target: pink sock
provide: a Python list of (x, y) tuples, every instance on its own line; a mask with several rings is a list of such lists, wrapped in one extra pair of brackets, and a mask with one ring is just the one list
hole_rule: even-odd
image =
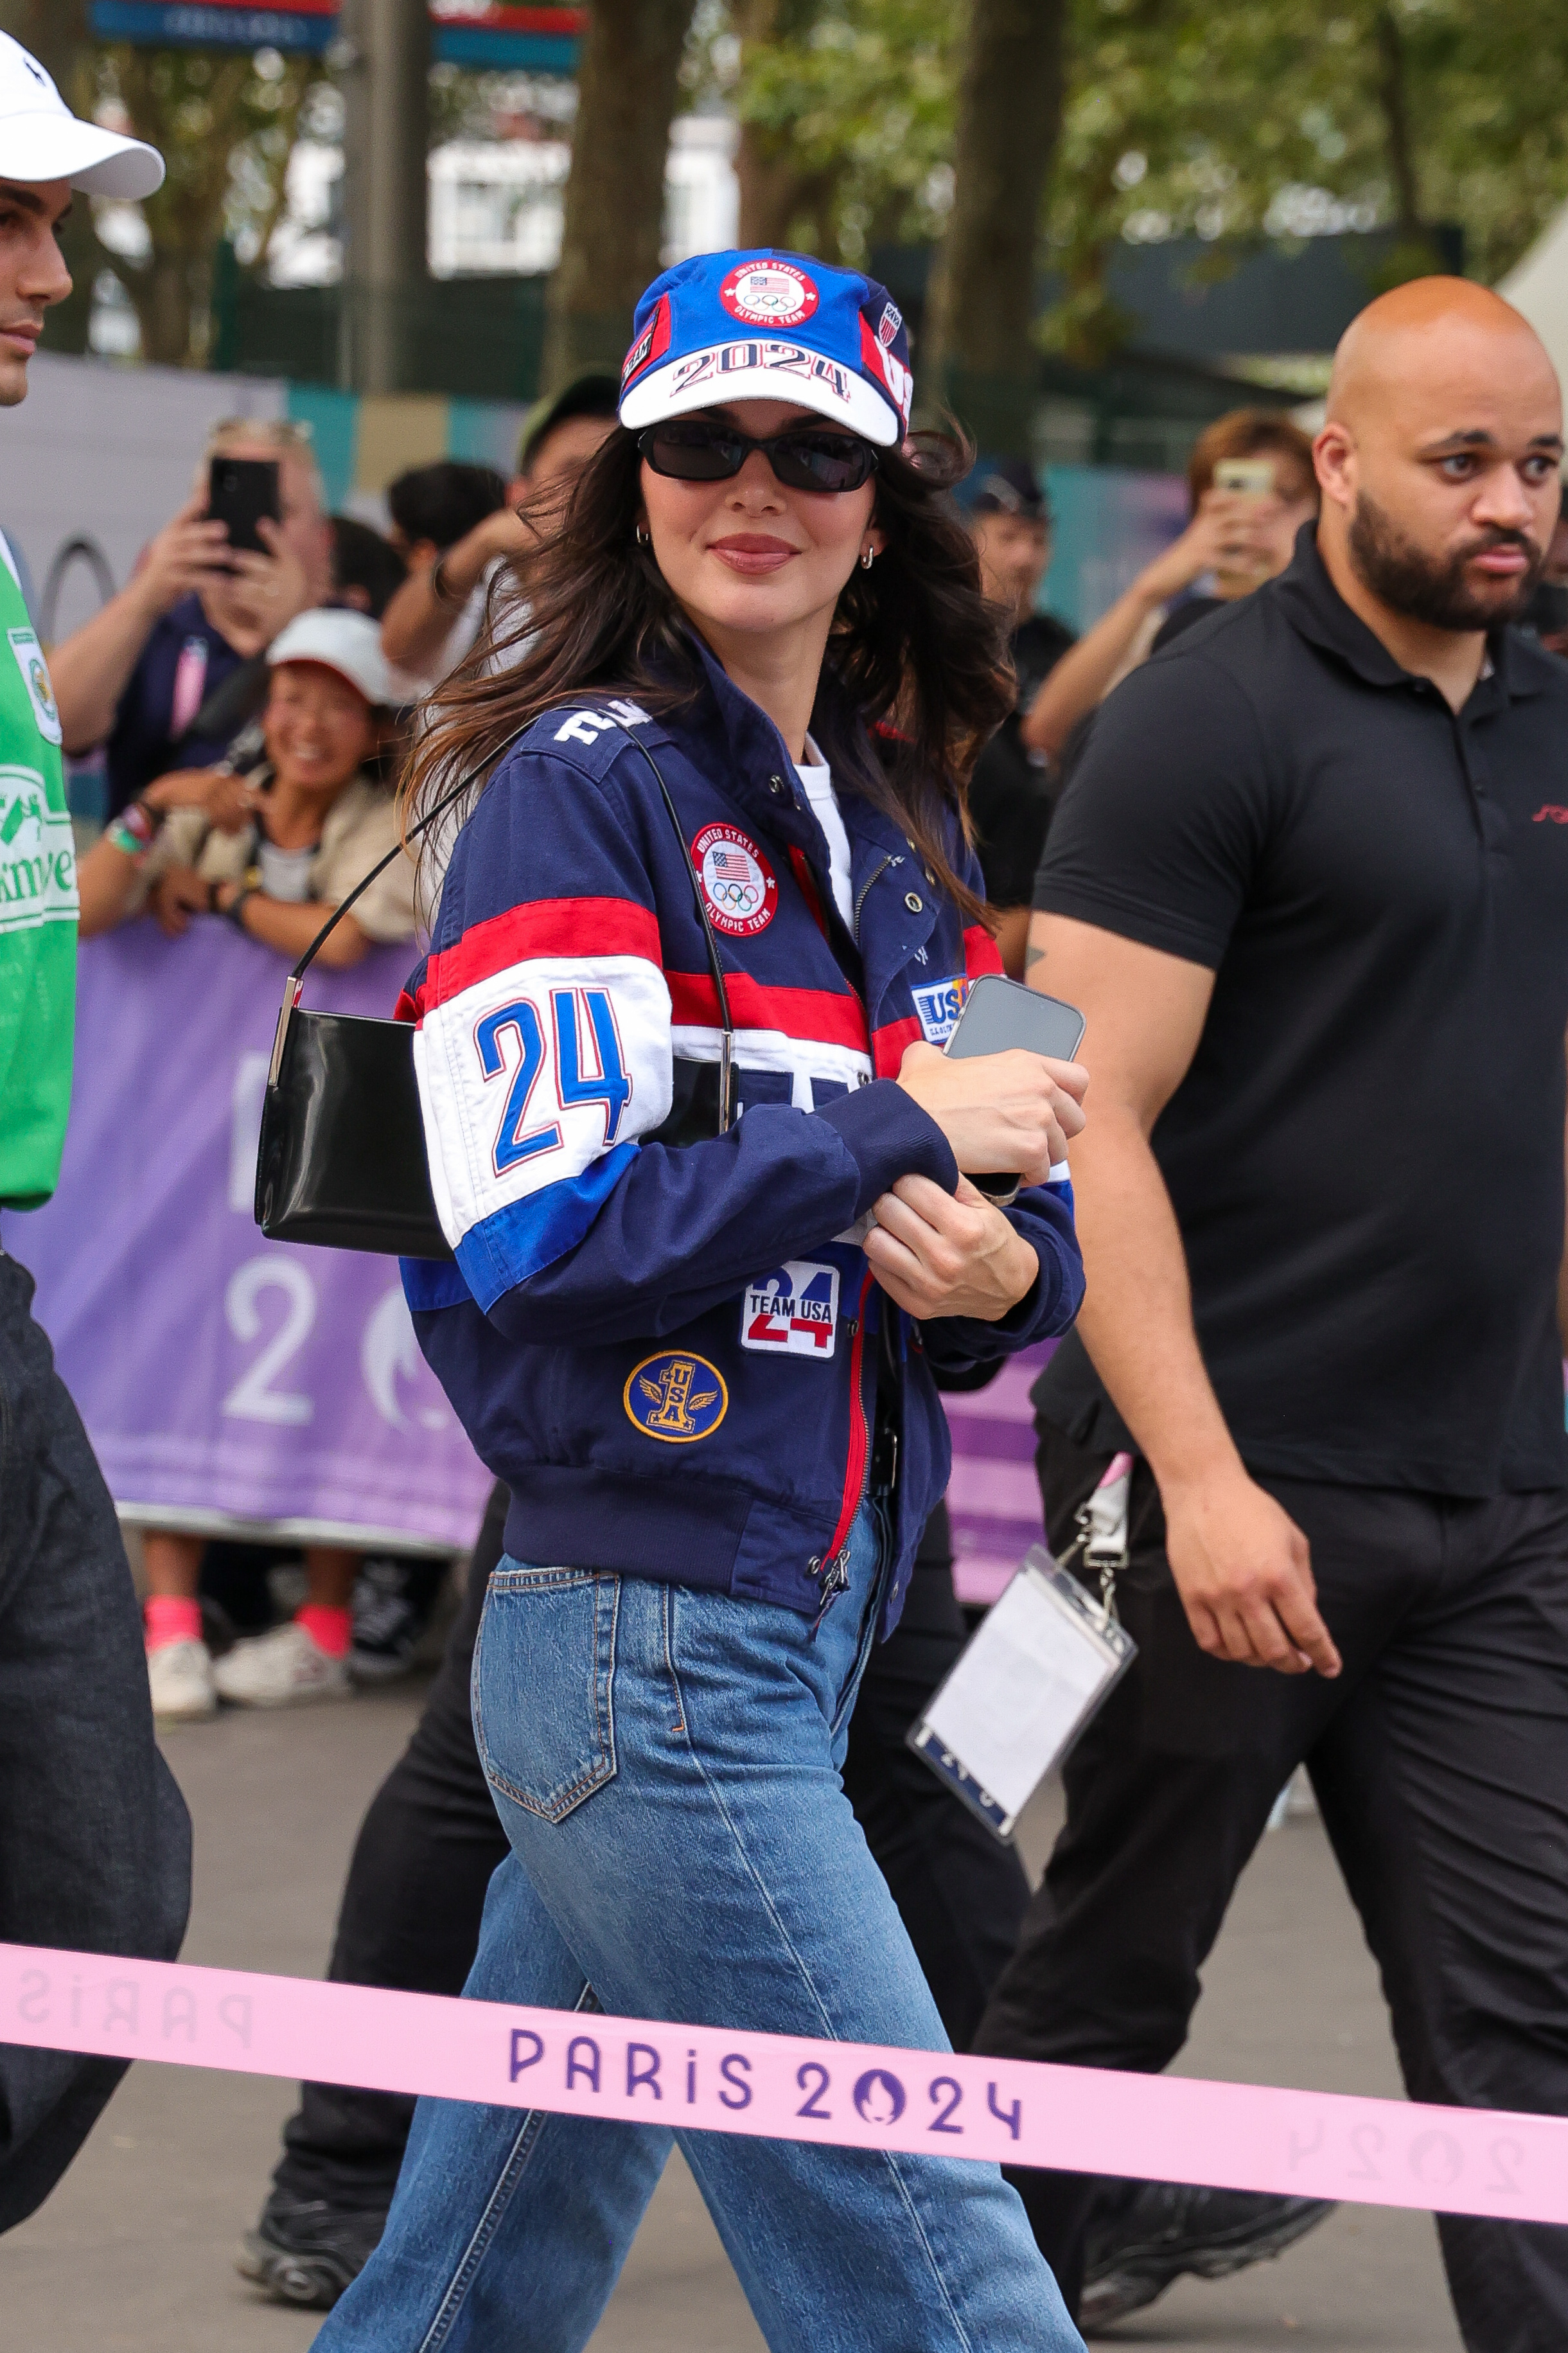
[(341, 1659), (346, 1656), (351, 1647), (353, 1625), (352, 1608), (340, 1608), (307, 1603), (296, 1612), (295, 1622), (302, 1626), (323, 1651), (332, 1658)]
[(144, 1604), (145, 1644), (149, 1653), (181, 1641), (201, 1641), (203, 1632), (200, 1603), (195, 1598), (151, 1594)]

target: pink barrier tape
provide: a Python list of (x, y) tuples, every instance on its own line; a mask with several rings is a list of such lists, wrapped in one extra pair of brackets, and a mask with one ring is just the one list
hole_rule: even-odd
[(1568, 2223), (1568, 2120), (1301, 2091), (1031, 2063), (519, 2007), (234, 1971), (0, 1944), (0, 2042), (604, 2118), (1546, 2222)]

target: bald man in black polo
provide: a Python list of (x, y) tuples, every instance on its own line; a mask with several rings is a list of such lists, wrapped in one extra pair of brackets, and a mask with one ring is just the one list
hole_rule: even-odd
[[(1058, 1545), (1114, 1450), (1135, 1448), (1131, 1564), (1119, 1594), (1140, 1658), (1071, 1759), (1067, 1826), (977, 2043), (997, 2053), (1149, 2071), (1165, 2066), (1184, 2042), (1203, 1962), (1277, 1793), (1303, 1758), (1383, 1977), (1409, 2093), (1422, 2100), (1568, 2116), (1568, 1461), (1557, 1303), (1563, 1249), (1564, 1029), (1568, 1029), (1568, 667), (1508, 628), (1537, 578), (1558, 512), (1563, 412), (1551, 363), (1520, 314), (1467, 281), (1433, 278), (1371, 304), (1343, 338), (1315, 455), (1323, 508), (1284, 576), (1190, 631), (1110, 698), (1058, 817), (1037, 889), (1032, 979), (1086, 1009), (1091, 1121), (1072, 1158), (1089, 1293), (1079, 1327), (1037, 1388), (1047, 1524)], [(1450, 2288), (1469, 2353), (1559, 2353), (1568, 2339), (1568, 2231), (1447, 2216), (1439, 2222)], [(1021, 2174), (1018, 2183), (1064, 2290), (1079, 2276), (1090, 2188), (1073, 2176)]]

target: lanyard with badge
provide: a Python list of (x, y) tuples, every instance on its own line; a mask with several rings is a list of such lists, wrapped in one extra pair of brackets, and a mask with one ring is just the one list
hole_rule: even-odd
[[(1035, 1546), (908, 1736), (908, 1744), (1000, 1840), (1008, 1840), (1036, 1788), (1067, 1754), (1132, 1661), (1137, 1647), (1115, 1615), (1115, 1577), (1127, 1564), (1129, 1497), (1133, 1457), (1119, 1452), (1078, 1517), (1079, 1535), (1058, 1565), (1044, 1544)], [(1099, 1599), (1068, 1570), (1078, 1556), (1099, 1581)]]

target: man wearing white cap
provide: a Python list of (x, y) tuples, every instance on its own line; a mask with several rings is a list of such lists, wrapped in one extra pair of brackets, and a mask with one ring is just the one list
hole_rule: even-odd
[[(43, 1334), (29, 1315), (33, 1282), (15, 1260), (0, 1252), (0, 1942), (172, 1958), (182, 1939), (189, 1903), (190, 1824), (174, 1781), (154, 1746), (135, 1598), (112, 1503)], [(70, 1089), (77, 893), (53, 691), (8, 547), (0, 540), (0, 1208), (32, 1208), (47, 1198), (58, 1175)], [(0, 407), (20, 403), (47, 309), (71, 290), (55, 235), (76, 189), (132, 198), (151, 195), (163, 176), (154, 150), (73, 118), (43, 69), (11, 38), (0, 35)], [(0, 2046), (0, 2230), (37, 2208), (68, 2164), (122, 2073), (122, 2062)]]

